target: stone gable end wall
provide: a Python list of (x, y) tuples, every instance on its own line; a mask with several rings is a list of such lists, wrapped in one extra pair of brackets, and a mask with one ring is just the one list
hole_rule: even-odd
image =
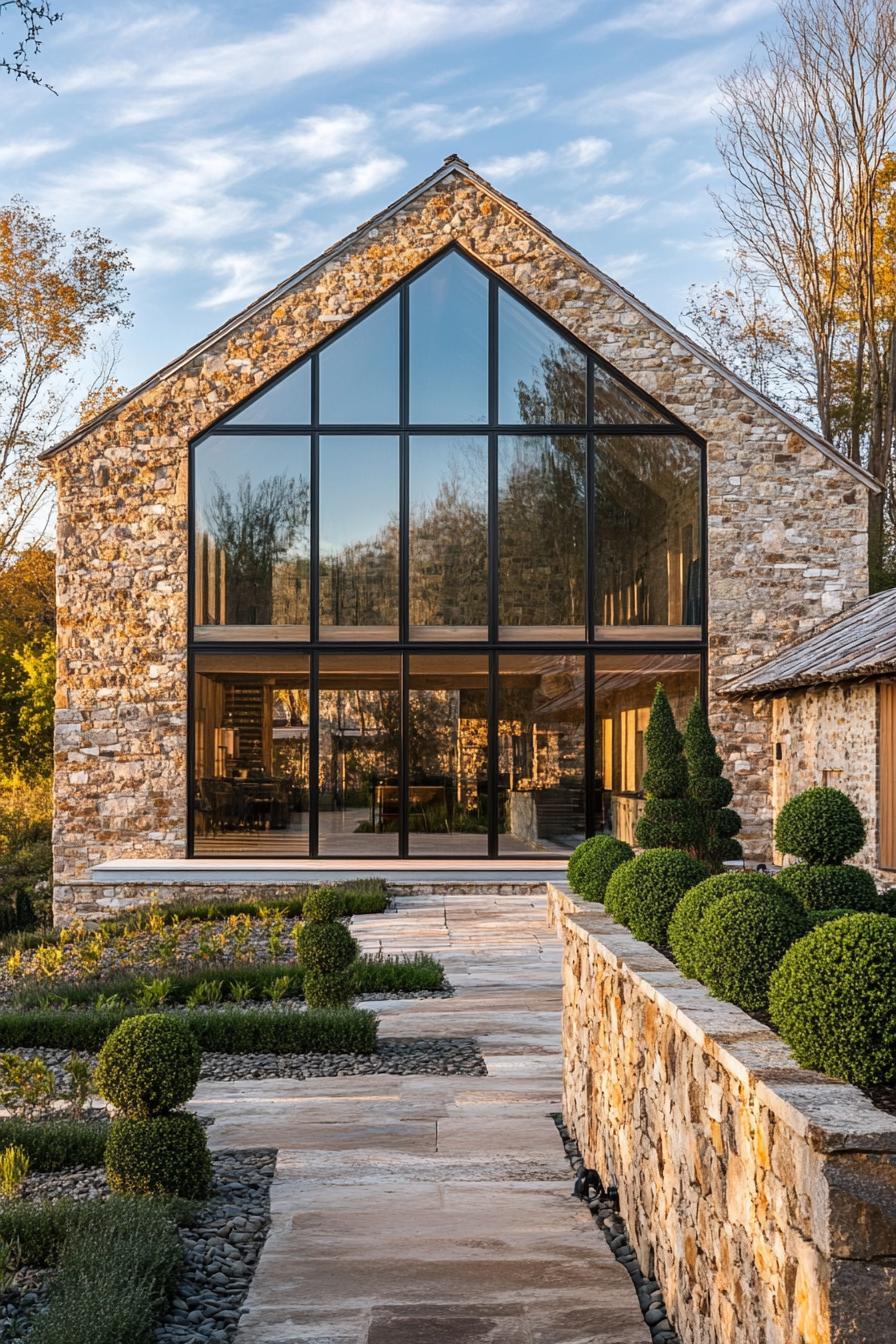
[(60, 914), (72, 904), (66, 883), (86, 876), (93, 864), (114, 857), (182, 857), (186, 848), (187, 461), (189, 441), (261, 383), (315, 346), (427, 258), (455, 240), (708, 439), (711, 714), (737, 788), (735, 800), (758, 853), (769, 852), (769, 710), (719, 701), (712, 692), (720, 680), (769, 655), (778, 644), (866, 594), (866, 489), (605, 286), (532, 225), (458, 173), (435, 185), (243, 326), (167, 377), (51, 461), (57, 484), (59, 665), (56, 752), (56, 879)]

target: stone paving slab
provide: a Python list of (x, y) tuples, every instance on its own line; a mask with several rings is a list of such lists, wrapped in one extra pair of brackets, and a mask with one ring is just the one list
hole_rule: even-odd
[(237, 1344), (647, 1344), (650, 1338), (627, 1274), (613, 1257), (587, 1211), (571, 1197), (571, 1175), (550, 1113), (560, 1110), (560, 949), (543, 923), (542, 898), (506, 892), (445, 895), (436, 891), (400, 897), (397, 911), (352, 922), (366, 952), (410, 953), (426, 948), (442, 959), (456, 992), (453, 998), (375, 1002), (383, 1036), (476, 1036), (489, 1076), (371, 1076), (199, 1084), (194, 1109), (215, 1119), (208, 1136), (213, 1147), (272, 1145), (280, 1150), (271, 1195), (272, 1225), (247, 1300)]

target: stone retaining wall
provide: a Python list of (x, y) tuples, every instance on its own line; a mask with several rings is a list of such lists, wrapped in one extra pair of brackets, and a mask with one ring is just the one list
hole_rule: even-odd
[(579, 903), (563, 885), (548, 884), (549, 917), (563, 941), (564, 1115), (587, 1163), (608, 1184), (618, 1185), (621, 1211), (643, 1270), (652, 1271), (662, 1288), (669, 1315), (685, 1344), (879, 1344), (896, 1337), (896, 1119), (875, 1108), (857, 1089), (796, 1067), (783, 1041), (740, 1010), (714, 999), (647, 944), (637, 941), (598, 906)]

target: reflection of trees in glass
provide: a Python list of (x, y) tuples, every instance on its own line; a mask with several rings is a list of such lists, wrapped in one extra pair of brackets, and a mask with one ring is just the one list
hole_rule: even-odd
[(372, 537), (349, 544), (330, 554), (320, 554), (320, 596), (322, 624), (342, 626), (387, 625), (398, 623), (398, 565), (399, 543), (397, 519), (393, 519)]
[(558, 338), (541, 357), (531, 382), (519, 381), (516, 388), (521, 423), (530, 425), (543, 424), (579, 425), (586, 422), (586, 362), (584, 356), (574, 347)]
[(400, 700), (397, 690), (381, 689), (353, 689), (320, 692), (321, 743), (319, 772), (321, 791), (332, 793), (335, 806), (367, 806), (376, 783), (397, 779), (400, 735)]
[(484, 625), (487, 621), (487, 580), (488, 527), (485, 466), (482, 453), (471, 457), (467, 479), (455, 460), (434, 498), (412, 508), (410, 522), (410, 621), (412, 625)]
[(699, 450), (689, 439), (665, 437), (601, 438), (595, 448), (595, 587), (597, 624), (698, 624), (700, 620), (699, 529)]
[(585, 441), (574, 436), (524, 436), (500, 439), (499, 520), (500, 617), (501, 625), (576, 625), (584, 623), (585, 519)]
[(309, 488), (307, 479), (280, 474), (255, 482), (246, 474), (229, 488), (215, 477), (212, 495), (204, 510), (205, 531), (214, 541), (225, 562), (225, 622), (235, 624), (302, 623), (307, 617)]

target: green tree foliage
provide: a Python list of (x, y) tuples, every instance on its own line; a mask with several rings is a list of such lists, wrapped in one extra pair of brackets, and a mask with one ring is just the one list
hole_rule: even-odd
[(741, 844), (734, 838), (741, 827), (741, 817), (728, 806), (733, 796), (732, 784), (722, 775), (724, 766), (701, 699), (697, 696), (692, 704), (684, 735), (683, 746), (687, 767), (689, 794), (699, 810), (701, 821), (701, 834), (695, 849), (697, 856), (707, 861), (714, 870), (720, 871), (725, 860), (742, 858)]
[(662, 685), (658, 683), (644, 737), (647, 760), (643, 781), (647, 802), (635, 830), (636, 843), (644, 849), (667, 848), (695, 849), (701, 841), (701, 810), (688, 794), (688, 766), (683, 753), (683, 739), (676, 727), (672, 710)]

